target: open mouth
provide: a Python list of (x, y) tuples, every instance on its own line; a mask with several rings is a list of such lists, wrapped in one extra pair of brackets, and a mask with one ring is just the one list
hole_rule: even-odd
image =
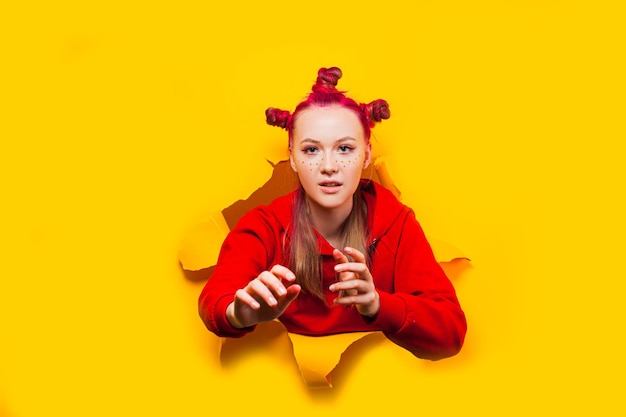
[(338, 187), (342, 185), (341, 183), (337, 182), (324, 182), (320, 183), (320, 186), (325, 187)]
[(342, 183), (334, 181), (326, 181), (319, 183), (319, 185), (323, 192), (328, 193), (333, 193), (337, 192), (341, 189)]

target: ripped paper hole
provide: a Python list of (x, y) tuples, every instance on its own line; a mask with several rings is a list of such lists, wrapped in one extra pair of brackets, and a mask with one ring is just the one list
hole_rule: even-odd
[[(183, 238), (178, 253), (180, 263), (187, 276), (194, 280), (208, 280), (217, 261), (222, 242), (243, 215), (255, 207), (268, 204), (277, 197), (293, 191), (297, 186), (297, 177), (291, 168), (288, 160), (282, 160), (275, 164), (267, 160), (274, 169), (270, 179), (246, 199), (239, 200), (223, 210), (213, 212), (189, 229)], [(306, 336), (290, 333), (281, 325), (282, 331), (286, 332), (293, 346), (293, 353), (301, 375), (308, 388), (332, 388), (330, 374), (341, 361), (342, 356), (351, 345), (369, 335), (377, 332), (365, 332), (320, 336)], [(469, 260), (457, 247), (428, 235), (428, 240), (436, 258), (450, 279), (454, 280), (468, 265)], [(362, 178), (374, 180), (390, 190), (398, 198), (402, 197), (400, 191), (395, 185), (387, 168), (384, 158), (379, 156), (375, 158), (369, 168), (363, 172)], [(220, 338), (219, 349), (220, 356), (230, 344), (226, 338)]]

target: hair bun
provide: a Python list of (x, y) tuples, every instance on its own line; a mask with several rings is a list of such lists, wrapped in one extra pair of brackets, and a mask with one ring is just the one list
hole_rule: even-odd
[(274, 126), (280, 127), (287, 130), (288, 123), (291, 115), (289, 111), (281, 110), (277, 108), (271, 107), (265, 110), (267, 124)]
[(382, 99), (378, 99), (373, 101), (370, 103), (363, 106), (363, 109), (371, 127), (376, 123), (380, 122), (384, 119), (389, 119), (390, 115), (390, 111), (389, 107), (388, 102)]
[(330, 68), (320, 68), (318, 71), (318, 76), (315, 85), (313, 85), (312, 90), (314, 92), (327, 92), (325, 93), (337, 92), (336, 87), (338, 81), (342, 76), (342, 72), (340, 68), (336, 67), (332, 67)]

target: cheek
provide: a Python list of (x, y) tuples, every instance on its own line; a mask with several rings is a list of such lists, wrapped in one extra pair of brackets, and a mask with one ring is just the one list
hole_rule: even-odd
[(338, 158), (336, 162), (341, 164), (342, 167), (348, 169), (353, 169), (355, 168), (359, 170), (363, 168), (364, 160), (364, 153), (356, 153), (358, 154), (347, 155), (343, 155)]
[(324, 157), (320, 155), (316, 156), (311, 156), (304, 158), (295, 158), (295, 162), (299, 169), (304, 169), (312, 172), (317, 169), (319, 169), (320, 165), (324, 162)]

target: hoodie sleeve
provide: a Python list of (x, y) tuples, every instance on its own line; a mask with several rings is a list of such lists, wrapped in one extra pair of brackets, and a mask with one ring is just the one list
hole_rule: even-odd
[(262, 212), (258, 210), (253, 210), (242, 217), (237, 225), (227, 236), (222, 245), (215, 270), (204, 287), (200, 295), (198, 304), (199, 314), (207, 328), (218, 336), (225, 337), (240, 337), (253, 330), (254, 326), (242, 329), (233, 327), (226, 317), (226, 308), (233, 300), (237, 290), (244, 287), (260, 273), (268, 268), (268, 260), (273, 250), (272, 242), (274, 241), (272, 229)]
[(412, 211), (408, 210), (402, 222), (393, 269), (393, 292), (378, 290), (380, 297), (380, 310), (372, 324), (381, 329), (390, 340), (421, 358), (436, 360), (455, 355), (459, 352), (463, 344), (467, 328), (465, 316), (458, 301), (454, 288), (442, 268), (436, 260), (423, 232)]

